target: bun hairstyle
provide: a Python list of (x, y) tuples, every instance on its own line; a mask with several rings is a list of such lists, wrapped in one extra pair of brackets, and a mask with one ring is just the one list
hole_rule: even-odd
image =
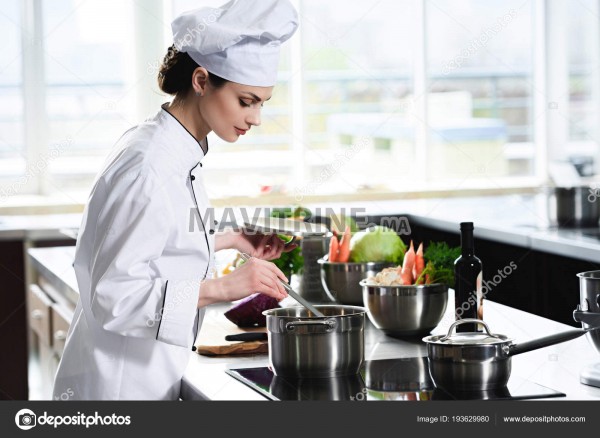
[[(176, 96), (181, 98), (185, 97), (192, 88), (192, 83), (191, 78), (194, 70), (200, 66), (186, 53), (178, 51), (174, 44), (168, 48), (167, 54), (164, 57), (159, 69), (158, 76), (158, 83), (159, 87), (164, 93)], [(227, 80), (213, 74), (209, 73), (208, 79), (213, 87), (218, 88), (224, 86)]]

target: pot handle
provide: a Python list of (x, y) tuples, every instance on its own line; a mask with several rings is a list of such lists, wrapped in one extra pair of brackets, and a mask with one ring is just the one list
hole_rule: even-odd
[(327, 332), (332, 331), (336, 325), (336, 321), (332, 319), (315, 321), (311, 320), (305, 320), (293, 321), (286, 323), (285, 327), (287, 331), (294, 331), (297, 327), (302, 326), (327, 326)]
[(443, 342), (451, 338), (452, 338), (453, 330), (458, 326), (463, 324), (472, 323), (478, 324), (483, 326), (487, 334), (491, 337), (498, 338), (497, 335), (491, 333), (487, 324), (483, 320), (472, 318), (464, 318), (466, 319), (461, 319), (454, 322), (450, 327), (446, 336), (443, 337), (438, 340), (439, 342)]
[[(574, 321), (586, 324), (593, 327), (600, 326), (600, 313), (581, 310), (581, 306), (579, 304), (573, 314)], [(589, 310), (589, 305), (588, 308)]]
[(548, 336), (536, 339), (526, 342), (518, 344), (513, 344), (508, 347), (507, 356), (512, 356), (523, 353), (542, 348), (575, 339), (591, 330), (579, 329), (571, 330)]

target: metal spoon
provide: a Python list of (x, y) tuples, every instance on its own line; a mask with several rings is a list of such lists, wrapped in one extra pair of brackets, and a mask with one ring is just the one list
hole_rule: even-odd
[[(302, 297), (291, 288), (287, 283), (280, 279), (279, 280), (282, 284), (290, 296), (310, 311), (317, 317), (325, 317), (325, 315), (317, 309), (309, 302)], [(243, 260), (247, 261), (252, 257), (245, 253), (239, 253)]]

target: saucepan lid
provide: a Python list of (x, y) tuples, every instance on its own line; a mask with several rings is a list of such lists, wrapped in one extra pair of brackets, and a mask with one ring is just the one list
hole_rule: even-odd
[[(505, 335), (493, 334), (486, 323), (483, 320), (467, 318), (456, 321), (450, 327), (446, 335), (434, 335), (423, 338), (423, 341), (427, 343), (441, 345), (492, 345), (509, 343), (513, 341)], [(468, 323), (475, 323), (483, 326), (486, 333), (476, 332), (453, 332), (457, 326)]]

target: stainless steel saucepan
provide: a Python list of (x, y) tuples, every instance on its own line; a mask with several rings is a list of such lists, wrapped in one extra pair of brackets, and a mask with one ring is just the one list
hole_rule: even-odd
[(366, 308), (353, 306), (331, 305), (320, 305), (315, 307), (325, 316), (319, 317), (303, 307), (290, 307), (273, 309), (264, 311), (268, 331), (269, 353), (269, 360), (275, 375), (292, 379), (309, 378), (327, 378), (354, 375), (358, 374), (364, 360), (364, 329)]
[[(435, 335), (426, 337), (422, 340), (427, 343), (429, 370), (432, 379), (436, 387), (448, 390), (473, 391), (483, 391), (502, 387), (506, 385), (510, 377), (512, 356), (574, 339), (600, 327), (584, 329), (575, 329), (517, 344), (504, 335), (491, 333), (487, 324), (479, 319), (462, 319), (452, 324), (446, 335)], [(456, 327), (468, 323), (474, 323), (482, 325), (486, 333), (476, 332), (469, 332), (453, 333)]]

